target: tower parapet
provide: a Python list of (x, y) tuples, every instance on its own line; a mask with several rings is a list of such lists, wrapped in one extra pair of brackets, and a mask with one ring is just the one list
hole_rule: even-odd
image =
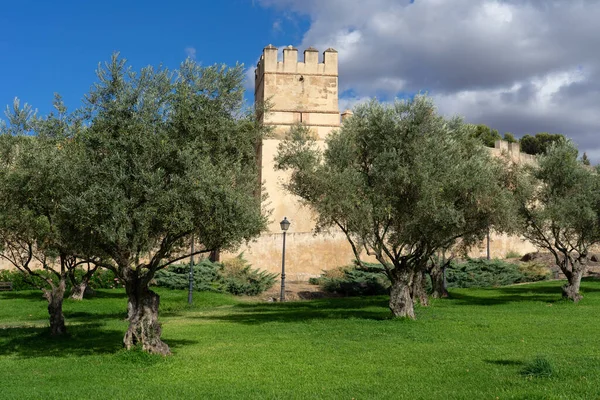
[(257, 104), (268, 103), (269, 109), (262, 118), (263, 123), (274, 127), (275, 137), (281, 137), (294, 124), (301, 123), (311, 128), (319, 138), (323, 138), (333, 129), (340, 126), (340, 116), (338, 106), (338, 55), (335, 49), (329, 48), (323, 52), (323, 61), (319, 63), (319, 55), (317, 50), (312, 47), (307, 48), (303, 53), (303, 61), (298, 61), (298, 50), (292, 46), (284, 47), (281, 62), (279, 58), (279, 50), (270, 44), (264, 49), (255, 71), (255, 100)]
[(255, 77), (258, 78), (265, 73), (300, 73), (338, 76), (338, 54), (335, 49), (329, 48), (323, 52), (323, 62), (319, 62), (318, 50), (312, 47), (307, 48), (304, 52), (303, 57), (303, 61), (298, 62), (298, 49), (290, 45), (283, 49), (283, 58), (280, 62), (278, 59), (278, 49), (272, 45), (265, 47), (257, 65)]
[(516, 163), (531, 163), (535, 162), (535, 156), (525, 153), (521, 153), (519, 143), (510, 143), (506, 141), (502, 140), (495, 141), (495, 146), (492, 150), (494, 155), (499, 155), (504, 154), (508, 155), (511, 160)]

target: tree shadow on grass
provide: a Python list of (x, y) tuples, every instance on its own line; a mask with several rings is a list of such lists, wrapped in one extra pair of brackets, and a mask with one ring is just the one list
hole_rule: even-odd
[[(516, 285), (499, 288), (500, 291), (507, 294), (524, 293), (528, 292), (538, 294), (557, 294), (561, 295), (561, 287), (568, 282), (565, 280), (555, 280), (553, 281), (544, 281), (537, 283)], [(581, 292), (587, 293), (600, 292), (600, 280), (592, 277), (587, 277), (582, 279), (581, 286)]]
[[(13, 355), (24, 358), (50, 357), (87, 356), (95, 355), (112, 354), (121, 351), (123, 347), (123, 337), (126, 331), (106, 329), (101, 323), (87, 323), (89, 324), (67, 325), (68, 334), (60, 337), (54, 337), (50, 336), (48, 327), (15, 327), (0, 329), (0, 356)], [(192, 340), (166, 340), (167, 344), (173, 349), (186, 345), (198, 343)]]
[(0, 300), (6, 299), (7, 300), (18, 300), (41, 301), (45, 301), (45, 300), (41, 291), (13, 291), (11, 292), (4, 292), (0, 293)]
[(520, 366), (524, 365), (524, 361), (515, 360), (501, 359), (493, 360), (485, 359), (484, 362), (490, 364), (505, 366)]
[[(22, 291), (14, 291), (0, 292), (0, 300), (6, 299), (7, 300), (20, 300), (41, 301), (45, 301), (41, 290), (26, 290)], [(127, 296), (124, 291), (107, 289), (97, 290), (91, 297), (85, 297), (83, 302), (103, 299), (116, 298), (127, 300)], [(68, 291), (65, 295), (65, 300), (69, 299), (69, 294)]]
[(127, 317), (127, 311), (117, 312), (110, 312), (100, 313), (81, 311), (64, 311), (63, 313), (67, 322), (83, 322), (92, 320), (96, 319), (104, 319), (125, 320)]
[(493, 292), (498, 295), (488, 297), (486, 296), (474, 295), (463, 292), (459, 292), (451, 291), (448, 300), (456, 302), (460, 304), (471, 305), (489, 306), (500, 305), (517, 302), (540, 302), (553, 303), (561, 300), (560, 288), (552, 294), (531, 294), (536, 292), (529, 291), (519, 292), (521, 291), (511, 292), (512, 291), (506, 292), (502, 289), (497, 289)]
[(348, 297), (340, 297), (298, 301), (286, 302), (243, 303), (236, 304), (233, 308), (238, 309), (246, 309), (270, 311), (281, 309), (290, 310), (307, 308), (316, 310), (323, 309), (357, 309), (371, 307), (383, 307), (387, 308), (389, 303), (389, 296), (386, 295), (382, 296)]
[(389, 298), (385, 296), (377, 296), (374, 297), (321, 299), (317, 300), (282, 303), (256, 303), (252, 304), (246, 303), (239, 304), (233, 307), (234, 312), (223, 315), (209, 315), (194, 317), (199, 319), (214, 320), (247, 324), (259, 324), (273, 322), (295, 322), (313, 320), (358, 318), (358, 319), (381, 320), (387, 320), (393, 318), (388, 308)]
[[(127, 318), (127, 311), (109, 312), (98, 312), (76, 311), (64, 311), (63, 313), (67, 322), (84, 322), (92, 320), (116, 320), (125, 321)], [(159, 311), (159, 319), (163, 317), (177, 317), (182, 315), (179, 311), (171, 310), (165, 311)]]
[(23, 358), (42, 357), (53, 357), (80, 356), (111, 353), (118, 351), (121, 347), (123, 331), (103, 329), (101, 323), (89, 323), (91, 324), (73, 325), (67, 325), (68, 334), (60, 337), (54, 337), (50, 336), (48, 327), (17, 327), (5, 328), (0, 331), (0, 355), (16, 355)]
[[(473, 292), (450, 290), (450, 296), (449, 300), (453, 300), (463, 304), (490, 306), (495, 305), (499, 305), (516, 302), (536, 302), (555, 303), (563, 301), (561, 288), (567, 281), (553, 281), (533, 284), (516, 285), (496, 288), (482, 289)], [(588, 278), (584, 278), (581, 287), (581, 291), (584, 297), (586, 293), (600, 292), (600, 287), (598, 287), (598, 280)]]
[(124, 290), (120, 289), (99, 289), (97, 291), (96, 289), (94, 296), (91, 297), (91, 299), (117, 298), (126, 300), (127, 299), (127, 295)]

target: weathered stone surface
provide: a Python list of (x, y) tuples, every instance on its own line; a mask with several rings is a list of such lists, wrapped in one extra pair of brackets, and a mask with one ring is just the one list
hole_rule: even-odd
[[(274, 170), (273, 159), (280, 141), (293, 124), (301, 123), (311, 128), (316, 138), (323, 139), (334, 129), (340, 126), (341, 119), (338, 103), (338, 53), (333, 49), (326, 49), (320, 63), (317, 49), (309, 48), (304, 51), (304, 60), (298, 60), (298, 50), (289, 46), (283, 50), (283, 57), (279, 59), (278, 49), (268, 45), (264, 50), (255, 72), (255, 101), (259, 104), (268, 102), (270, 109), (263, 117), (263, 122), (273, 127), (273, 135), (263, 142), (261, 150), (262, 179), (268, 196), (266, 208), (273, 210), (269, 231), (254, 242), (230, 253), (224, 253), (223, 258), (233, 257), (243, 251), (245, 256), (255, 267), (278, 273), (281, 269), (282, 240), (279, 222), (285, 215), (293, 223), (287, 236), (286, 261), (286, 274), (290, 280), (306, 281), (312, 276), (318, 276), (322, 270), (350, 264), (354, 257), (345, 237), (341, 232), (335, 230), (328, 234), (313, 235), (315, 217), (312, 212), (301, 204), (300, 199), (286, 193), (281, 186), (289, 178), (289, 174)], [(492, 233), (490, 245), (491, 256), (501, 258), (511, 251), (523, 254), (536, 251), (535, 247), (521, 238)], [(514, 162), (530, 162), (533, 157), (520, 153), (519, 146), (500, 141), (494, 149), (489, 149), (495, 157), (507, 153)], [(469, 257), (486, 257), (487, 250), (485, 240), (481, 245), (471, 249)], [(346, 119), (352, 115), (352, 111), (343, 113)], [(324, 140), (318, 140), (318, 146), (324, 146)], [(365, 257), (369, 261), (376, 261)]]

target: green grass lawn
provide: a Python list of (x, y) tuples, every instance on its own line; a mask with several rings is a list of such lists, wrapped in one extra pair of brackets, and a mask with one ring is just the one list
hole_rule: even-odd
[[(577, 305), (560, 300), (560, 281), (483, 290), (465, 289), (451, 291), (452, 299), (434, 301), (431, 307), (417, 309), (417, 321), (391, 320), (386, 297), (331, 299), (279, 304), (250, 302), (229, 296), (206, 293), (195, 294), (195, 307), (188, 308), (184, 291), (162, 291), (161, 317), (164, 340), (172, 347), (173, 355), (165, 358), (121, 350), (121, 340), (127, 326), (125, 318), (126, 301), (123, 291), (100, 290), (96, 298), (82, 302), (66, 301), (64, 306), (70, 337), (56, 340), (46, 336), (46, 305), (37, 291), (0, 293), (0, 398), (55, 399), (168, 399), (252, 398), (259, 399), (387, 399), (600, 399), (600, 281), (585, 281), (581, 287), (585, 298)], [(519, 372), (537, 356), (544, 356), (554, 368), (550, 378), (524, 376)]]

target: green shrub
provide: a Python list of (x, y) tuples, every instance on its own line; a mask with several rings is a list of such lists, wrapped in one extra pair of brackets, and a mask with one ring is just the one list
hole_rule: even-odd
[(507, 252), (505, 256), (505, 259), (516, 258), (521, 258), (522, 255), (515, 251), (511, 250)]
[(320, 285), (321, 279), (321, 277), (310, 277), (308, 281), (309, 284), (314, 285)]
[[(39, 286), (45, 286), (45, 282), (42, 278), (25, 274), (18, 270), (0, 270), (0, 281), (7, 282), (12, 282), (12, 286), (14, 291), (27, 290), (34, 290), (39, 288)], [(58, 280), (55, 275), (48, 271), (42, 270), (37, 271), (43, 278), (49, 278), (58, 283)], [(34, 283), (34, 284), (27, 282), (29, 281)]]
[(269, 289), (275, 284), (278, 274), (252, 269), (250, 264), (244, 258), (240, 255), (233, 259), (223, 262), (220, 271), (224, 290), (235, 295), (257, 295)]
[(26, 281), (25, 282), (26, 275), (16, 270), (0, 270), (0, 281), (7, 282), (11, 282), (13, 290), (25, 290), (38, 289)]
[[(89, 281), (89, 286), (94, 289), (110, 289), (115, 288), (123, 286), (122, 285), (111, 270), (103, 269), (98, 268), (91, 277)], [(76, 268), (75, 273), (75, 278), (77, 282), (81, 282), (83, 276), (87, 271), (82, 268)], [(67, 281), (68, 286), (68, 290), (70, 290), (71, 281)]]
[[(24, 290), (34, 290), (46, 285), (44, 281), (41, 278), (33, 276), (28, 276), (18, 270), (0, 270), (0, 281), (12, 282), (13, 290), (17, 291)], [(121, 287), (113, 272), (109, 270), (99, 269), (92, 276), (90, 280), (90, 286), (95, 289), (99, 289)], [(58, 278), (52, 272), (44, 270), (36, 270), (42, 277), (51, 279), (56, 283), (58, 283)], [(80, 281), (85, 272), (82, 268), (76, 268), (75, 273), (77, 281)], [(67, 293), (71, 288), (71, 283), (67, 278)], [(25, 280), (34, 282), (36, 284), (31, 284)]]
[[(219, 273), (220, 265), (205, 259), (194, 265), (193, 271), (194, 279), (194, 289), (201, 291), (213, 291), (220, 292), (220, 277)], [(157, 286), (165, 287), (171, 289), (187, 289), (189, 286), (189, 264), (175, 264), (157, 272), (154, 279)]]
[(528, 377), (549, 377), (554, 373), (553, 368), (550, 362), (546, 358), (539, 356), (532, 361), (526, 364), (522, 370), (521, 369), (521, 374)]
[[(214, 263), (205, 259), (194, 266), (194, 290), (230, 293), (237, 295), (257, 295), (271, 288), (274, 284), (278, 275), (255, 269), (241, 256), (219, 263)], [(176, 264), (156, 273), (154, 281), (157, 286), (173, 289), (187, 289), (189, 285), (189, 264)]]
[(522, 282), (532, 282), (550, 279), (552, 276), (552, 271), (545, 265), (540, 263), (532, 262), (527, 262), (519, 264), (519, 270), (523, 277)]
[(354, 296), (377, 295), (389, 293), (390, 284), (389, 279), (385, 276), (383, 267), (379, 264), (366, 264), (364, 269), (355, 265), (324, 271), (319, 278), (312, 278), (309, 282), (320, 285), (323, 290), (332, 293), (348, 296)]
[(108, 289), (117, 288), (123, 285), (115, 275), (113, 271), (104, 269), (98, 269), (92, 276), (90, 280), (90, 286), (95, 289)]
[(446, 271), (447, 287), (469, 288), (474, 287), (491, 287), (508, 285), (517, 283), (537, 281), (547, 279), (550, 275), (545, 271), (537, 267), (529, 266), (523, 266), (499, 260), (470, 259), (465, 262), (452, 262)]

